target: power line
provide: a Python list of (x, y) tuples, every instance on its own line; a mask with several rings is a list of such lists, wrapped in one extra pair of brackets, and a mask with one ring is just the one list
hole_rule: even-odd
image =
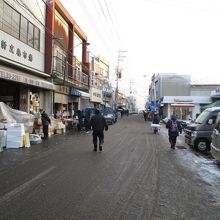
[(108, 14), (112, 23), (112, 27), (113, 26), (115, 30), (114, 33), (116, 34), (116, 38), (117, 38), (120, 45), (122, 45), (120, 37), (119, 37), (117, 29), (115, 27), (114, 21), (113, 20), (108, 6), (106, 2), (106, 0), (104, 0), (105, 5), (107, 9)]
[[(46, 32), (50, 34), (51, 34), (52, 37), (55, 38), (55, 35), (49, 30), (48, 29), (36, 16), (30, 9), (30, 8), (21, 1), (24, 4), (21, 4), (18, 0), (14, 0), (15, 3), (20, 7), (26, 10), (27, 14), (29, 14), (29, 16), (32, 16), (35, 20), (36, 21), (42, 26), (43, 26), (44, 29), (41, 29), (41, 31), (44, 30), (44, 34), (46, 34)], [(59, 45), (66, 53), (71, 54), (72, 52), (68, 47), (68, 49), (66, 48), (61, 44)], [(46, 4), (46, 2), (42, 1), (45, 5), (46, 6), (52, 11), (55, 16), (57, 16), (53, 9)], [(44, 52), (43, 54), (42, 50), (46, 51), (45, 50), (45, 46), (44, 48), (42, 44), (40, 44), (41, 46), (41, 48), (39, 52), (44, 55), (46, 53)], [(58, 17), (62, 23), (64, 25), (66, 24), (64, 23), (63, 23), (61, 19)], [(87, 67), (82, 63), (81, 64), (83, 67)], [(72, 32), (73, 33), (71, 29), (70, 30), (68, 26), (68, 30)], [(9, 12), (4, 11), (4, 13), (8, 13)], [(9, 27), (10, 26), (6, 24), (6, 26), (7, 26)], [(10, 4), (8, 1), (7, 3), (10, 5)], [(7, 20), (6, 22), (8, 23)]]
[[(37, 4), (43, 19), (45, 18), (45, 17), (42, 12), (38, 2), (38, 0), (35, 0)], [(44, 0), (42, 0), (42, 1), (43, 1)]]
[[(108, 22), (108, 20), (103, 8), (101, 3), (100, 0), (98, 0), (99, 5), (101, 9), (103, 15), (105, 19), (107, 24), (109, 27), (110, 33), (113, 39), (115, 40), (114, 33), (113, 35), (112, 29)], [(118, 43), (115, 41), (117, 45), (117, 47), (120, 48), (120, 46), (118, 47)]]
[[(106, 38), (102, 37), (101, 39), (102, 34), (99, 29), (98, 27), (97, 29), (96, 23), (93, 18), (94, 16), (91, 15), (90, 10), (89, 12), (87, 5), (83, 2), (85, 1), (79, 1), (81, 5), (82, 10), (86, 16), (88, 21), (90, 21), (90, 23), (92, 23), (95, 28), (97, 33), (98, 33), (99, 37), (100, 38), (102, 42), (105, 47), (107, 46), (108, 47), (108, 51), (112, 49), (108, 46), (107, 40), (106, 42)], [(94, 7), (95, 7), (96, 11), (97, 9), (94, 5), (94, 3), (92, 2)]]

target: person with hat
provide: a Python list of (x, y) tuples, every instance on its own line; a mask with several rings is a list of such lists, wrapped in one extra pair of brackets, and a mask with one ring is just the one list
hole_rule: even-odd
[(40, 109), (41, 116), (43, 128), (43, 132), (44, 136), (43, 139), (48, 139), (48, 131), (49, 125), (51, 122), (50, 118), (49, 117), (43, 109)]
[(170, 145), (171, 149), (175, 149), (177, 137), (179, 136), (179, 132), (181, 135), (182, 131), (182, 127), (180, 123), (173, 114), (171, 117), (172, 118), (168, 120), (166, 124), (166, 128), (168, 129), (168, 133)]

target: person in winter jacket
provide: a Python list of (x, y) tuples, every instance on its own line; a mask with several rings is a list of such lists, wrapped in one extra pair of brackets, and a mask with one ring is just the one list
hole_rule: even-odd
[(97, 138), (99, 138), (99, 150), (102, 151), (102, 146), (104, 142), (104, 128), (107, 132), (108, 128), (108, 126), (104, 117), (104, 116), (101, 115), (99, 110), (95, 110), (95, 114), (91, 119), (89, 123), (89, 128), (93, 127), (92, 128), (93, 132), (93, 139), (94, 151), (97, 151)]
[(159, 112), (156, 110), (155, 109), (153, 116), (152, 123), (155, 124), (159, 124), (160, 122)]
[(41, 116), (43, 128), (43, 131), (44, 135), (43, 139), (47, 139), (48, 137), (48, 131), (49, 125), (51, 122), (50, 118), (49, 117), (43, 109), (40, 109)]
[(173, 115), (172, 114), (171, 119), (168, 120), (166, 124), (166, 127), (168, 130), (169, 141), (171, 145), (171, 149), (175, 149), (177, 136), (179, 136), (179, 132), (181, 135), (182, 131), (182, 127), (179, 121), (177, 121), (175, 116)]

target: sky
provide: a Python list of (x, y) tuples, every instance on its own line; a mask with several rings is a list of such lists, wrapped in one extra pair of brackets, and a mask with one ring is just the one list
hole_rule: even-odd
[(119, 60), (119, 65), (122, 70), (122, 78), (119, 82), (119, 87), (127, 96), (131, 92), (136, 96), (138, 107), (143, 107), (147, 97), (151, 76), (155, 73), (165, 73), (190, 74), (192, 82), (197, 83), (220, 83), (220, 0), (60, 0), (63, 5), (67, 8), (70, 14), (87, 36), (90, 44), (89, 49), (93, 54), (104, 56), (110, 63), (110, 74), (112, 83), (115, 84), (117, 63), (119, 54), (124, 57)]

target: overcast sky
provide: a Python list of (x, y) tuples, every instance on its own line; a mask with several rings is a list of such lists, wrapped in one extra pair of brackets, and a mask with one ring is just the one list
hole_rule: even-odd
[(115, 68), (117, 65), (118, 50), (125, 50), (128, 52), (122, 54), (127, 56), (119, 64), (123, 68), (122, 77), (119, 84), (119, 88), (127, 94), (131, 84), (132, 92), (136, 91), (139, 106), (141, 106), (146, 98), (150, 77), (155, 73), (167, 73), (190, 74), (193, 82), (207, 82), (220, 83), (220, 0), (60, 0), (72, 16), (88, 37), (88, 41), (92, 44), (89, 47), (93, 54), (101, 55), (110, 61), (110, 71), (112, 82), (115, 77)]

